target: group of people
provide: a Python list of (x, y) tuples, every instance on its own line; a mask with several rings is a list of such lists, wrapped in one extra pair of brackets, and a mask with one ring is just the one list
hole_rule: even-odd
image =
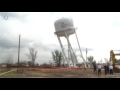
[[(110, 75), (113, 74), (113, 68), (112, 64), (108, 65), (104, 65), (104, 67), (105, 75), (110, 74)], [(101, 74), (102, 65), (100, 64), (96, 65), (95, 63), (94, 68), (94, 74), (102, 75)]]

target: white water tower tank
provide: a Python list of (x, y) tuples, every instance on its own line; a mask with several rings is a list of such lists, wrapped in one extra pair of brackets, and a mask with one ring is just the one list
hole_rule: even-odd
[(56, 21), (55, 22), (54, 24), (56, 32), (55, 33), (59, 36), (65, 36), (64, 30), (68, 36), (75, 33), (74, 31), (75, 29), (72, 19), (67, 18), (63, 18), (61, 19), (60, 19)]

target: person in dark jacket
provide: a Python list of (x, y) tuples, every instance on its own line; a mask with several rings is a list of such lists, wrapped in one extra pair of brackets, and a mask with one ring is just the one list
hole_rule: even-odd
[(107, 66), (106, 63), (104, 67), (105, 75), (107, 75), (107, 71), (108, 73), (107, 68)]
[(107, 73), (109, 73), (109, 65), (107, 65)]
[(94, 69), (94, 74), (97, 74), (97, 68), (96, 63), (93, 67)]

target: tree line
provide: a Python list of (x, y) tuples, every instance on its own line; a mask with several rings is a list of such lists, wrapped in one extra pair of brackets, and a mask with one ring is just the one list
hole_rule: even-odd
[[(19, 64), (19, 66), (25, 66), (26, 64), (33, 67), (38, 66), (40, 65), (37, 63), (35, 63), (35, 61), (38, 56), (38, 54), (37, 50), (36, 50), (33, 48), (29, 48), (29, 53), (27, 54), (26, 55), (30, 61), (28, 62), (24, 61), (20, 61)], [(60, 67), (62, 64), (63, 57), (62, 52), (58, 50), (56, 50), (52, 51), (51, 55), (52, 53), (52, 57), (54, 64), (58, 67)], [(10, 68), (13, 64), (13, 60), (12, 56), (9, 56), (4, 59), (4, 60), (6, 64), (8, 69), (10, 70)], [(88, 58), (87, 56), (88, 61), (90, 64), (92, 66), (96, 64), (96, 61), (95, 61), (93, 56), (89, 56)], [(120, 59), (116, 59), (116, 62), (120, 64)], [(108, 59), (104, 58), (105, 62), (108, 62)], [(44, 63), (43, 66), (47, 66), (48, 65)], [(79, 65), (79, 67), (82, 65), (77, 64), (78, 67)], [(18, 62), (15, 64), (18, 65)], [(63, 65), (64, 67), (64, 64)]]

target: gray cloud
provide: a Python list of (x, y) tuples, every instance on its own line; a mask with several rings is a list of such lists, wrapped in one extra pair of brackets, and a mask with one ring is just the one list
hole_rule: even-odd
[[(87, 51), (93, 51), (95, 49), (89, 48), (87, 48)], [(86, 48), (82, 47), (81, 46), (81, 51), (86, 51)], [(76, 48), (73, 50), (78, 51), (79, 51), (79, 48)]]
[(59, 45), (51, 44), (47, 44), (49, 45), (44, 44), (41, 42), (35, 42), (34, 45), (34, 47), (38, 47), (42, 49), (43, 50), (48, 51), (52, 51), (56, 49), (60, 49), (60, 46)]
[(15, 47), (16, 49), (17, 45), (18, 44), (16, 44), (12, 42), (10, 42), (12, 41), (7, 38), (1, 39), (0, 37), (0, 47), (5, 48), (11, 48)]
[(12, 12), (0, 12), (0, 16), (5, 17), (3, 16), (14, 17), (18, 17), (20, 16), (16, 13)]
[[(73, 50), (75, 51), (79, 51), (79, 47), (77, 46), (72, 46)], [(81, 51), (86, 51), (86, 48), (84, 47), (80, 47), (81, 49)], [(95, 49), (91, 48), (87, 48), (87, 51), (93, 51)], [(63, 48), (66, 50), (68, 50), (68, 46), (67, 46)]]
[[(1, 34), (0, 37), (0, 47), (3, 48), (8, 48), (6, 49), (13, 48), (18, 48), (18, 46), (19, 38), (11, 34), (6, 35), (8, 34)], [(28, 43), (32, 42), (32, 40), (25, 38), (21, 40), (21, 48), (28, 47), (29, 46)]]
[(26, 17), (29, 15), (25, 14), (20, 14), (17, 12), (0, 12), (0, 16), (3, 17), (4, 20), (6, 16), (7, 18), (8, 16), (8, 21), (9, 19), (10, 18), (19, 19), (21, 21), (26, 21)]
[[(50, 44), (46, 45), (41, 42), (37, 43), (34, 43), (34, 45), (33, 43), (34, 47), (39, 47), (41, 50), (46, 51), (51, 51), (56, 50), (56, 49), (61, 51), (61, 49), (60, 45)], [(75, 51), (79, 51), (79, 48), (77, 47), (73, 47), (74, 52)], [(86, 48), (82, 47), (81, 46), (81, 51), (86, 51), (86, 49)], [(89, 48), (87, 48), (87, 50), (89, 51), (93, 51), (95, 49)], [(64, 46), (65, 53), (66, 51), (67, 53), (67, 50), (68, 48)]]

